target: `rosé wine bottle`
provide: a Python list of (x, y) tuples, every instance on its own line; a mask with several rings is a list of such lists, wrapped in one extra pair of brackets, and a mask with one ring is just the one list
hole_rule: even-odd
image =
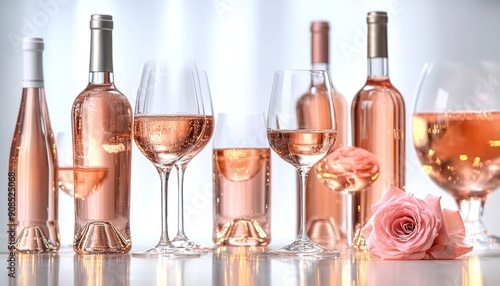
[(355, 96), (351, 105), (353, 141), (354, 146), (368, 150), (376, 156), (379, 162), (380, 170), (378, 179), (363, 191), (355, 194), (353, 198), (354, 211), (354, 246), (364, 246), (364, 239), (358, 235), (360, 229), (372, 215), (371, 205), (379, 200), (391, 184), (404, 190), (405, 186), (405, 107), (403, 98), (389, 80), (388, 71), (387, 30), (387, 12), (369, 12), (367, 16), (368, 32), (368, 77), (365, 85)]
[(43, 38), (23, 38), (24, 68), (22, 97), (19, 113), (11, 147), (9, 166), (9, 189), (8, 193), (9, 209), (9, 238), (15, 230), (15, 239), (9, 239), (9, 250), (26, 253), (39, 253), (58, 250), (60, 245), (57, 216), (58, 194), (57, 175), (58, 171), (57, 156), (54, 137), (50, 122), (44, 89), (42, 54), (44, 47)]
[[(306, 224), (307, 232), (311, 240), (327, 248), (335, 248), (345, 235), (345, 198), (339, 193), (331, 191), (323, 184), (318, 179), (317, 169), (312, 167), (309, 174), (306, 187)], [(311, 49), (312, 69), (319, 70), (329, 70), (329, 22), (313, 22), (311, 25)], [(337, 136), (332, 152), (336, 149), (347, 144), (347, 106), (346, 101), (342, 95), (334, 89), (332, 95), (336, 115), (337, 125)], [(318, 96), (304, 96), (299, 103), (299, 108), (304, 109), (304, 117), (312, 117), (312, 114), (307, 109), (311, 101), (318, 100)], [(316, 120), (323, 120), (320, 116)]]
[(112, 33), (113, 25), (112, 16), (106, 15), (92, 15), (90, 23), (91, 33), (90, 74), (88, 87), (74, 100), (72, 113), (74, 166), (75, 227), (74, 246), (75, 252), (83, 254), (94, 253), (100, 254), (109, 253), (125, 253), (131, 249), (131, 242), (129, 218), (130, 207), (131, 146), (132, 124), (132, 115), (130, 103), (126, 97), (116, 89), (113, 80), (112, 45)]

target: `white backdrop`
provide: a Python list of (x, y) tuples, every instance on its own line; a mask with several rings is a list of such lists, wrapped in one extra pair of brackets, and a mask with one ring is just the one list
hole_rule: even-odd
[[(1, 249), (5, 249), (7, 214), (7, 174), (10, 145), (18, 112), (21, 93), (22, 56), (19, 39), (23, 36), (39, 36), (45, 39), (44, 66), (47, 99), (54, 132), (70, 130), (70, 111), (73, 100), (87, 84), (90, 38), (89, 24), (90, 14), (113, 14), (115, 25), (113, 34), (115, 81), (119, 89), (127, 95), (133, 105), (143, 63), (148, 59), (169, 58), (186, 58), (196, 60), (200, 69), (208, 70), (215, 112), (244, 111), (267, 111), (273, 72), (280, 69), (310, 67), (310, 21), (327, 19), (330, 23), (330, 53), (333, 82), (349, 102), (366, 79), (366, 12), (373, 10), (386, 10), (389, 15), (389, 64), (392, 81), (405, 97), (409, 124), (418, 80), (425, 61), (500, 59), (500, 1), (411, 0), (361, 1), (334, 0), (274, 1), (255, 0), (119, 1), (36, 0), (32, 1), (1, 1), (0, 6), (0, 111), (2, 134), (0, 142), (0, 233)], [(159, 237), (159, 178), (151, 163), (134, 147), (133, 153), (131, 223), (134, 249), (155, 245)], [(186, 231), (189, 237), (204, 245), (212, 245), (211, 145), (189, 164), (186, 174)], [(292, 241), (295, 235), (296, 202), (295, 169), (273, 154), (272, 161), (272, 246)], [(407, 190), (421, 197), (428, 193), (443, 195), (443, 206), (456, 208), (453, 199), (424, 176), (415, 158), (408, 124)], [(59, 218), (63, 245), (72, 242), (72, 200), (61, 193)], [(485, 220), (492, 233), (500, 234), (500, 224), (496, 219), (500, 214), (500, 192), (493, 192), (486, 205)], [(169, 209), (171, 235), (175, 233), (176, 205), (175, 172), (171, 181)]]

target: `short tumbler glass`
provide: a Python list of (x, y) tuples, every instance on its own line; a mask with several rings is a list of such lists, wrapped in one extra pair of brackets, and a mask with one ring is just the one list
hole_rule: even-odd
[(223, 113), (218, 116), (214, 137), (213, 150), (213, 160), (214, 208), (214, 228), (213, 239), (217, 245), (240, 246), (266, 246), (270, 241), (270, 198), (271, 184), (270, 180), (271, 162), (270, 150), (266, 133), (266, 122), (264, 113)]

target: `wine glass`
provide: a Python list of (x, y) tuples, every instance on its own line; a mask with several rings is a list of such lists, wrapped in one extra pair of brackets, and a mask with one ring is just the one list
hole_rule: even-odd
[[(72, 131), (61, 131), (56, 134), (56, 142), (58, 161), (58, 172), (57, 177), (59, 189), (65, 194), (64, 197), (59, 196), (59, 214), (74, 213), (74, 181), (73, 158)], [(59, 218), (60, 231), (61, 242), (65, 241), (67, 236), (69, 244), (64, 243), (60, 244), (65, 247), (72, 248), (73, 246), (73, 230), (65, 226), (71, 227), (74, 223), (74, 216), (70, 215), (60, 215)]]
[(465, 242), (473, 246), (475, 252), (487, 250), (500, 250), (500, 239), (488, 233), (482, 220), (483, 208), (489, 193), (500, 185), (500, 63), (490, 62), (441, 62), (427, 64), (424, 69), (417, 92), (412, 127), (415, 151), (424, 171), (434, 182), (453, 196), (458, 205), (465, 225), (466, 233)]
[(206, 250), (189, 239), (186, 235), (184, 229), (183, 189), (184, 183), (184, 174), (188, 164), (192, 158), (196, 156), (208, 143), (213, 135), (214, 127), (214, 118), (209, 83), (206, 71), (199, 70), (198, 72), (203, 105), (205, 113), (206, 119), (203, 136), (197, 145), (188, 153), (175, 163), (175, 167), (178, 175), (178, 228), (176, 237), (172, 241), (174, 246), (185, 251), (204, 251)]
[(168, 236), (167, 213), (168, 178), (175, 163), (198, 146), (203, 136), (206, 119), (201, 98), (198, 74), (196, 62), (188, 60), (156, 60), (145, 63), (136, 101), (134, 121), (134, 139), (139, 149), (155, 166), (161, 178), (161, 235), (160, 240), (156, 246), (143, 252), (133, 253), (137, 256), (168, 256), (184, 254), (189, 254), (176, 248), (171, 242)]
[[(280, 157), (297, 169), (300, 181), (298, 189), (300, 202), (299, 211), (299, 232), (295, 241), (273, 252), (279, 255), (302, 255), (326, 253), (338, 253), (338, 252), (324, 248), (310, 240), (307, 234), (305, 224), (305, 187), (308, 174), (311, 167), (325, 156), (333, 147), (336, 137), (336, 124), (334, 108), (331, 98), (332, 87), (328, 71), (322, 70), (288, 70), (275, 72), (274, 76), (267, 122), (267, 128), (268, 140), (271, 147)], [(299, 100), (309, 96), (314, 96), (318, 100), (311, 100), (307, 110), (302, 107), (298, 108)], [(314, 120), (318, 117), (322, 120)]]
[(73, 167), (72, 132), (58, 132), (56, 136), (56, 142), (58, 157), (58, 185), (61, 190), (66, 194), (73, 197), (74, 193), (74, 176)]
[(347, 198), (346, 202), (347, 206), (345, 218), (347, 218), (347, 247), (363, 248), (365, 242), (359, 230), (358, 229), (353, 242), (353, 224), (352, 220), (353, 216), (352, 201), (353, 194), (360, 191), (366, 191), (365, 189), (378, 178), (379, 172), (379, 166), (377, 158), (374, 154), (362, 148), (351, 146), (341, 146), (318, 162), (315, 166), (316, 167), (318, 180), (329, 189), (344, 194)]

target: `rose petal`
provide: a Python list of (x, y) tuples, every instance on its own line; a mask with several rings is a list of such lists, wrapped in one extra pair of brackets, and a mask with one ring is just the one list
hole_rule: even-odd
[(388, 202), (394, 201), (397, 199), (406, 195), (406, 193), (398, 188), (391, 184), (380, 200), (372, 205), (371, 208), (374, 214), (375, 213), (376, 213), (378, 208), (383, 205), (384, 205)]
[(382, 259), (391, 260), (403, 260), (401, 259), (410, 260), (419, 260), (425, 258), (426, 253), (424, 251), (411, 253), (407, 253), (395, 250), (385, 250), (373, 249), (369, 249), (370, 254), (380, 258)]
[(428, 255), (427, 259), (453, 259), (460, 256), (472, 251), (472, 246), (465, 245), (464, 241), (465, 235), (465, 227), (462, 219), (460, 215), (459, 211), (455, 210), (443, 209), (444, 226), (442, 228), (446, 229), (448, 236), (448, 242), (445, 244), (438, 243), (436, 238), (435, 244), (427, 251)]
[(443, 212), (441, 208), (440, 201), (441, 197), (428, 194), (425, 198), (424, 200), (429, 208), (431, 210), (434, 212), (436, 217), (439, 221), (438, 230), (439, 228), (439, 233), (436, 239), (435, 243), (442, 244), (447, 244), (449, 240), (448, 236), (447, 229), (446, 227), (442, 227), (442, 224), (444, 224)]

